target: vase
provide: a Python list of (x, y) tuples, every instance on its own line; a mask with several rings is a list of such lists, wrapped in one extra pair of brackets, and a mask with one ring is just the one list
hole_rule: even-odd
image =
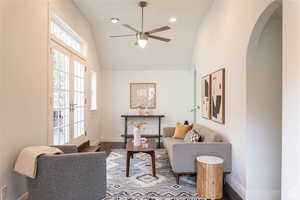
[(134, 146), (140, 146), (141, 144), (141, 130), (140, 129), (135, 127), (133, 130), (134, 139), (133, 142)]

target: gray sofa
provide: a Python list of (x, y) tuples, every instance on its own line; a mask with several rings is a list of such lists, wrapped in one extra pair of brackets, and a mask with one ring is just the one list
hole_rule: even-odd
[(179, 180), (181, 175), (196, 174), (196, 157), (203, 155), (208, 155), (220, 157), (224, 159), (224, 173), (230, 173), (232, 165), (231, 160), (231, 144), (225, 140), (222, 136), (215, 132), (205, 127), (198, 124), (194, 124), (193, 128), (200, 134), (204, 141), (195, 143), (186, 142), (182, 139), (177, 139), (173, 137), (175, 131), (175, 127), (167, 127), (163, 129), (163, 141), (165, 149), (167, 150), (171, 166), (173, 171), (176, 176), (177, 184), (179, 184)]
[(38, 158), (38, 170), (36, 179), (27, 178), (28, 189), (29, 193), (29, 200), (99, 200), (104, 198), (106, 194), (106, 154), (102, 152), (88, 153), (77, 153), (77, 147), (72, 145), (66, 145), (62, 146), (56, 146), (66, 154), (49, 156), (42, 156)]

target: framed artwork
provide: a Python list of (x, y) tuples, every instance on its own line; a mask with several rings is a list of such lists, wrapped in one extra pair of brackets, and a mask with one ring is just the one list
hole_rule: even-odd
[(142, 108), (155, 109), (156, 107), (156, 83), (131, 83), (130, 86), (130, 108), (133, 109), (144, 109)]
[(211, 119), (216, 122), (223, 124), (225, 123), (225, 69), (221, 69), (211, 74)]
[(201, 113), (202, 117), (207, 119), (211, 119), (211, 75), (207, 75), (207, 76), (202, 77), (201, 82)]

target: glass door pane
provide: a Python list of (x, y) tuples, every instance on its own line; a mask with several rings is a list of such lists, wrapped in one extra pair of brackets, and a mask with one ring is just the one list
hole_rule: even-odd
[(73, 64), (74, 64), (74, 113), (73, 118), (74, 116), (74, 138), (77, 138), (85, 135), (85, 83), (85, 65), (76, 60), (75, 60)]
[(52, 128), (53, 136), (53, 144), (58, 145), (64, 144), (70, 142), (70, 87), (69, 83), (70, 79), (70, 57), (58, 50), (53, 48), (52, 51), (52, 103), (52, 113), (53, 119), (52, 124), (53, 124)]

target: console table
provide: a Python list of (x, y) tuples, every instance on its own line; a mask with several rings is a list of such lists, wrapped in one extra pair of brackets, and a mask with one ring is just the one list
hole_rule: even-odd
[(158, 119), (158, 134), (150, 135), (142, 135), (142, 137), (151, 138), (158, 138), (158, 148), (162, 147), (161, 146), (161, 142), (160, 144), (161, 138), (161, 119), (165, 117), (164, 115), (121, 115), (125, 120), (125, 124), (124, 135), (121, 136), (124, 137), (125, 148), (127, 144), (127, 139), (134, 136), (132, 134), (128, 134), (128, 119), (131, 118), (151, 118)]

